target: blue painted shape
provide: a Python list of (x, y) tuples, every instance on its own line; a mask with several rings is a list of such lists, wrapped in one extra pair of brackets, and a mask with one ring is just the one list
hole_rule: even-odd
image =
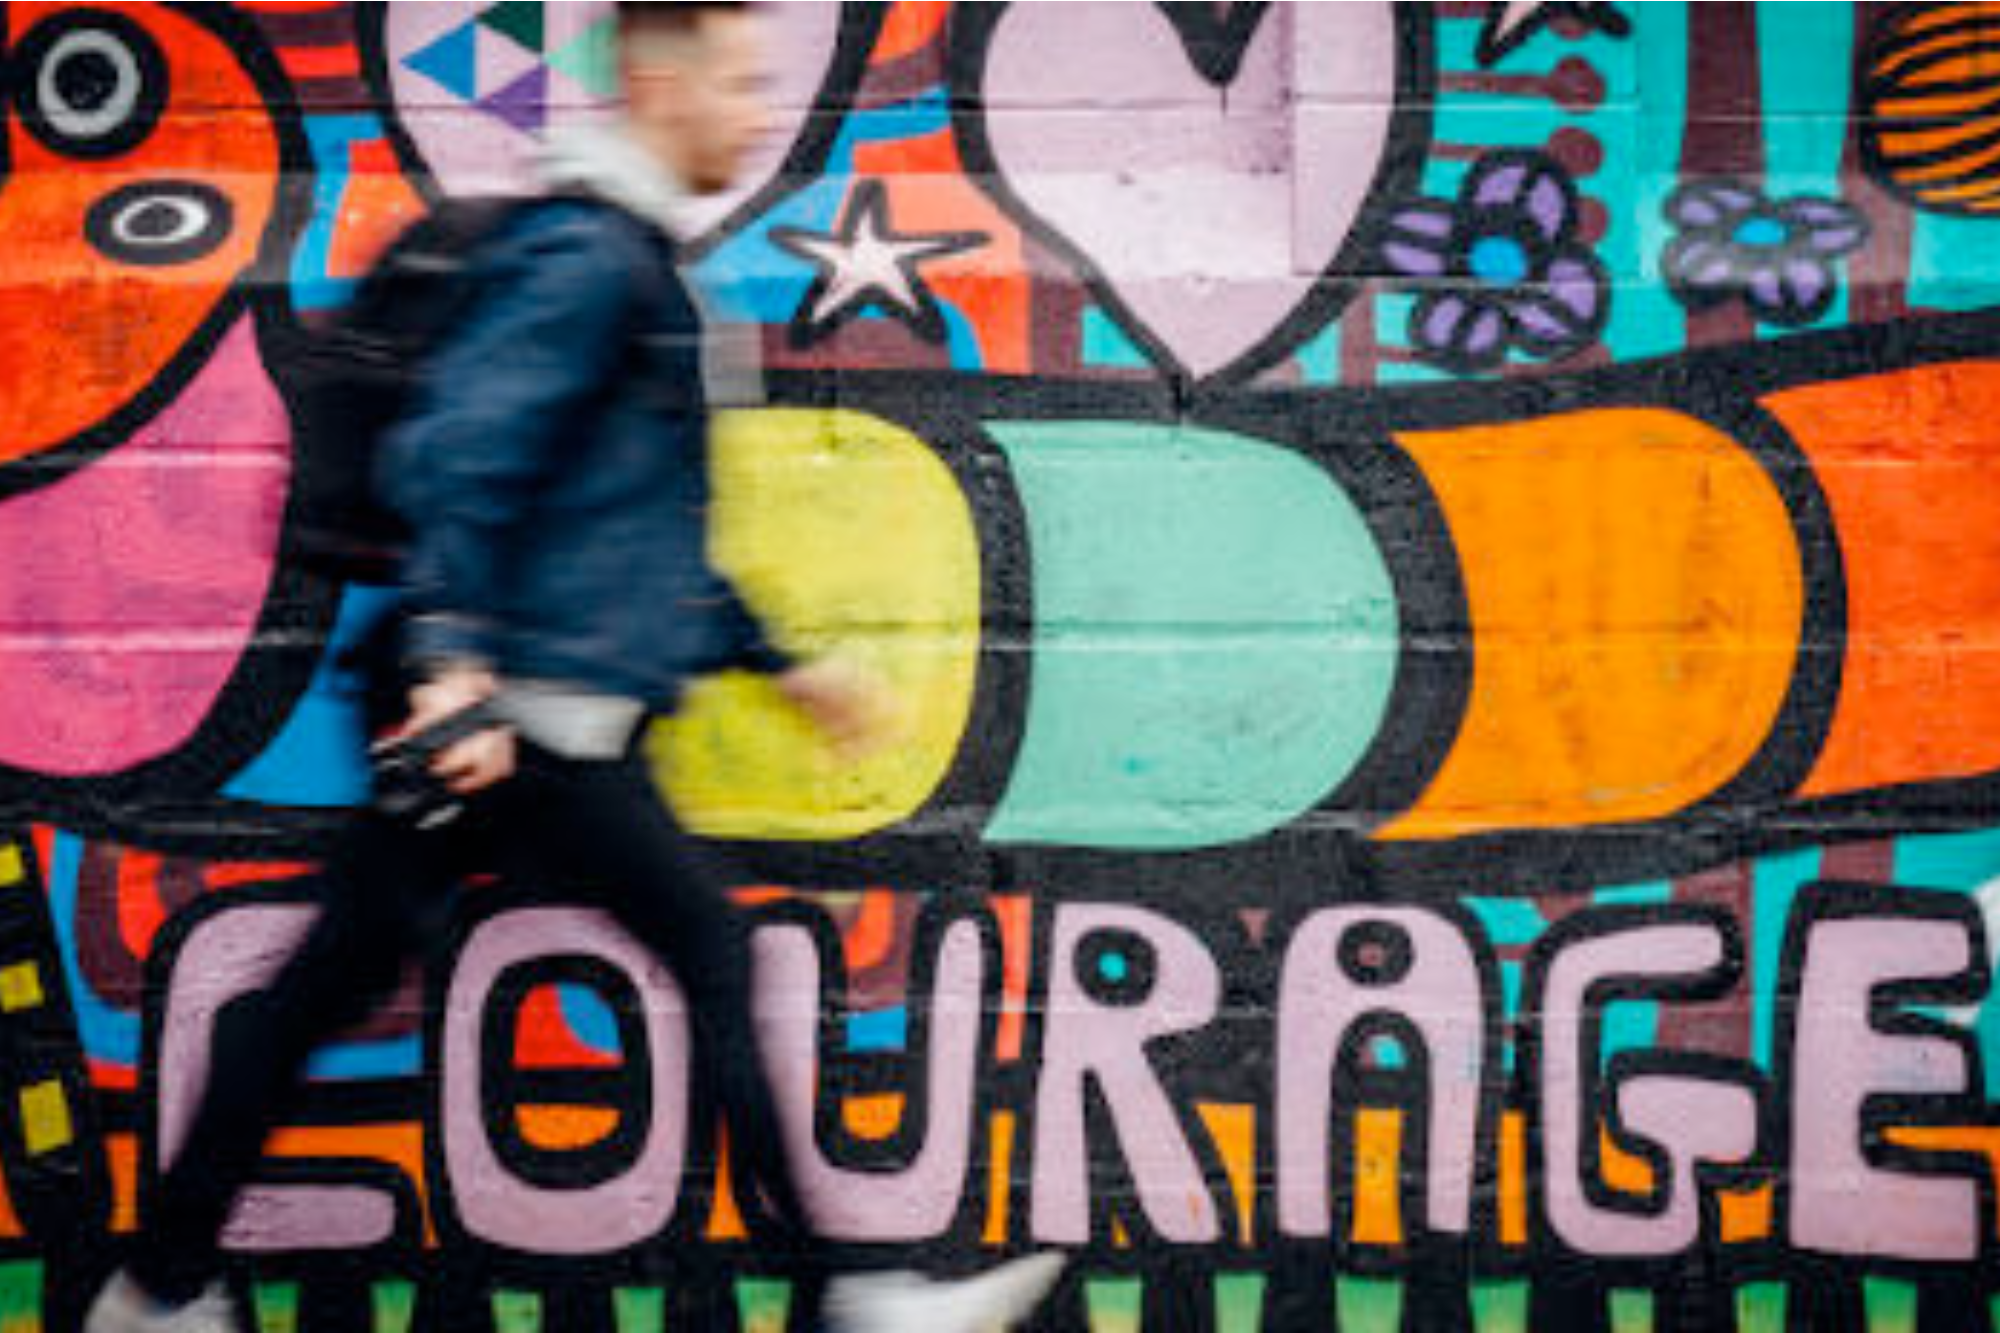
[(848, 1050), (853, 1053), (892, 1052), (905, 1050), (908, 1040), (908, 1010), (902, 1006), (854, 1013), (848, 1017), (846, 1031)]
[(449, 31), (437, 40), (404, 58), (404, 65), (430, 79), (455, 97), (470, 103), (478, 97), (478, 23), (468, 22)]
[(338, 663), (341, 655), (368, 632), (395, 602), (395, 595), (384, 589), (355, 587), (345, 596), (318, 673), (279, 735), (266, 750), (223, 790), (225, 796), (238, 801), (296, 808), (336, 809), (357, 806), (366, 800), (369, 790), (360, 682)]
[(1101, 307), (1093, 305), (1084, 309), (1081, 316), (1081, 361), (1087, 367), (1149, 370), (1153, 368), (1153, 362), (1109, 312)]
[(1012, 463), (1030, 529), (1036, 621), (1029, 714), (1012, 778), (986, 836), (993, 842), (1162, 850), (1221, 845), (1257, 837), (1305, 813), (1347, 777), (1377, 737), (1401, 655), (1399, 616), (1386, 564), (1358, 509), (1319, 467), (1288, 451), (1234, 434), (1141, 423), (1008, 423), (988, 427)]
[(381, 140), (385, 131), (373, 116), (313, 116), (306, 117), (304, 122), (315, 165), (312, 214), (300, 236), (292, 262), (290, 292), (294, 307), (304, 313), (338, 308), (350, 298), (356, 282), (331, 275), (331, 252), (351, 174), (351, 152), (356, 144)]
[(422, 1042), (416, 1033), (405, 1037), (369, 1042), (345, 1043), (327, 1047), (315, 1053), (308, 1063), (306, 1076), (320, 1082), (356, 1082), (416, 1077), (422, 1070)]
[(616, 1013), (600, 993), (588, 986), (565, 984), (557, 988), (559, 1011), (573, 1038), (589, 1050), (605, 1055), (617, 1055), (621, 1052)]

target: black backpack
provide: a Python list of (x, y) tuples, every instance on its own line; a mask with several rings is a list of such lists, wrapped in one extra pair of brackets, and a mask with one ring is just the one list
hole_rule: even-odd
[(448, 198), (394, 241), (361, 281), (352, 301), (323, 332), (307, 336), (293, 361), (296, 492), (290, 556), (304, 568), (337, 581), (384, 585), (394, 583), (410, 536), (404, 523), (383, 501), (375, 486), (376, 459), (384, 436), (404, 416), (425, 367), (478, 295), (471, 259), (517, 216), (548, 201), (551, 196)]

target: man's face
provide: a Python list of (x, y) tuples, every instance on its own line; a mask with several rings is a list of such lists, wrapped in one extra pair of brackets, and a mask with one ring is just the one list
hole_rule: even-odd
[(700, 194), (719, 193), (732, 185), (769, 127), (762, 21), (749, 11), (709, 13), (701, 18), (693, 33), (660, 50), (643, 50), (636, 54), (631, 72), (630, 113), (666, 134), (675, 144), (677, 168), (687, 189)]

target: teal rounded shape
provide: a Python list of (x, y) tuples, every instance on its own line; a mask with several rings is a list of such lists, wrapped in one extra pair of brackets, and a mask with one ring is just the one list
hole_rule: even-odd
[(1194, 850), (1252, 841), (1299, 818), (1339, 787), (1368, 753), (1384, 723), (1400, 660), (1400, 618), (1388, 565), (1360, 510), (1325, 470), (1290, 450), (1232, 433), (1164, 424), (1109, 422), (1011, 422), (985, 427), (1010, 463), (1027, 522), (1034, 603), (1029, 702), (1015, 766), (985, 835), (990, 843), (1140, 851)]

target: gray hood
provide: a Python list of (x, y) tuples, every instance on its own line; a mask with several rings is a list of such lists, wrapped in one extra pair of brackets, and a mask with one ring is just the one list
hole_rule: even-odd
[(543, 187), (551, 191), (580, 189), (657, 223), (678, 239), (684, 237), (689, 194), (665, 167), (638, 145), (618, 119), (598, 123), (565, 127), (548, 135), (536, 163)]

